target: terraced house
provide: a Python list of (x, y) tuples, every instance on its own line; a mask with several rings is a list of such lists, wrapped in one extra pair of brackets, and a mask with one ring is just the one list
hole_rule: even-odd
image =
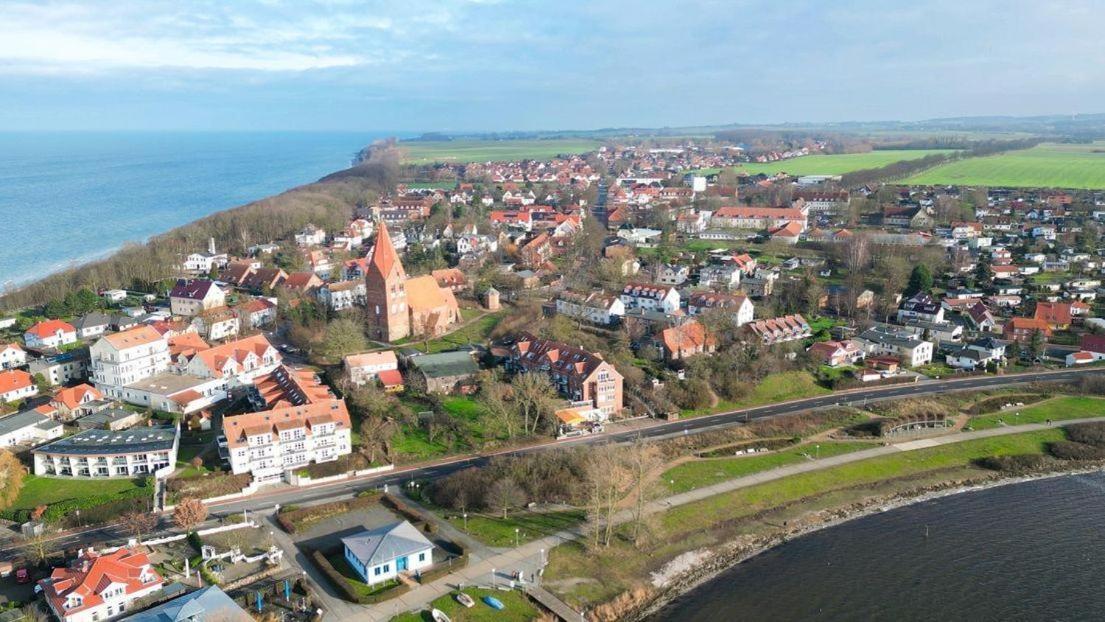
[(530, 335), (523, 335), (511, 347), (506, 364), (508, 369), (522, 373), (545, 373), (562, 396), (574, 402), (588, 401), (608, 416), (619, 414), (623, 407), (623, 378), (612, 365), (604, 360), (601, 355), (559, 342), (537, 338)]

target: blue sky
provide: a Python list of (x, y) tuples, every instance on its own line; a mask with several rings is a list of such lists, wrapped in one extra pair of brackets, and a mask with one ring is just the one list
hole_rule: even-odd
[(619, 1), (453, 0), (356, 1), (352, 0), (127, 2), (0, 1), (0, 129), (92, 129), (484, 131), (775, 122), (906, 119), (995, 114), (1022, 115), (1105, 111), (1105, 35), (1105, 3), (1088, 0), (916, 0), (908, 2), (844, 0)]

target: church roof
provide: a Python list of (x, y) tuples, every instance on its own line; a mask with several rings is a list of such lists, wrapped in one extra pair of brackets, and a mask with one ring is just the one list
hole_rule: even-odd
[(394, 267), (398, 267), (399, 275), (402, 280), (405, 276), (401, 262), (388, 233), (385, 221), (380, 221), (379, 228), (374, 246), (368, 262), (369, 270), (377, 272), (380, 276), (385, 278), (390, 274)]

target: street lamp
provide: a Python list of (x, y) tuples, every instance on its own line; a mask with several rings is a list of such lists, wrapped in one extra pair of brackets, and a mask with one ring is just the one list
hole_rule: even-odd
[(519, 545), (519, 528), (517, 527), (513, 530), (515, 531), (516, 539), (516, 549)]
[(540, 551), (540, 556), (542, 568), (545, 564), (545, 550), (546, 549), (542, 548), (538, 551)]
[(819, 459), (819, 444), (815, 444), (815, 453), (816, 459)]
[(491, 571), (491, 578), (492, 588), (494, 589), (496, 586), (496, 572), (494, 568), (492, 568)]
[(82, 527), (80, 519), (80, 510), (78, 509), (74, 511), (77, 519), (78, 524), (78, 528)]
[(465, 511), (463, 514), (464, 525), (464, 529), (466, 533), (468, 532), (467, 521), (468, 515)]

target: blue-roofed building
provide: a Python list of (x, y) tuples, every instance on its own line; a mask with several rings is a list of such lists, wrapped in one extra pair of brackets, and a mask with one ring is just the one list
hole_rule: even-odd
[(128, 622), (252, 622), (252, 617), (217, 586), (209, 586), (174, 599), (163, 604), (123, 619)]
[(415, 527), (408, 520), (384, 526), (342, 539), (346, 561), (369, 585), (393, 579), (402, 572), (412, 572), (431, 566), (433, 562), (432, 550), (434, 545)]

